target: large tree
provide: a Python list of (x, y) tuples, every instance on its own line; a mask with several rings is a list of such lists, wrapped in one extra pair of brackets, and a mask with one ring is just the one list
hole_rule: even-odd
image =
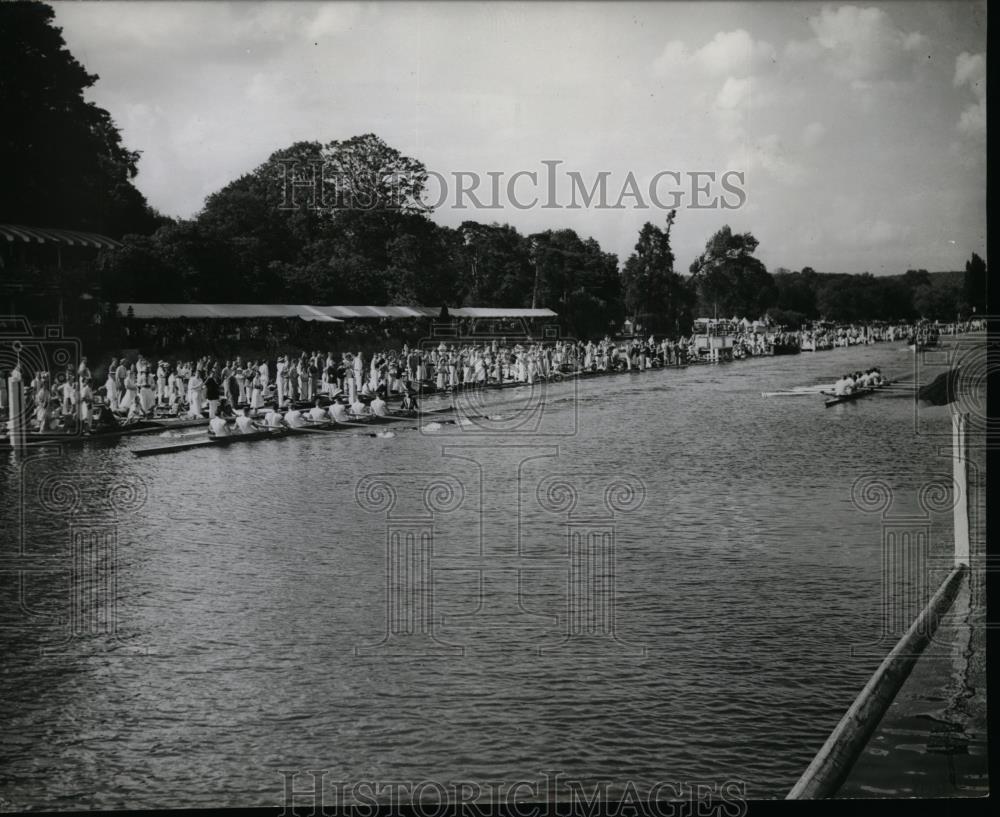
[(677, 211), (671, 210), (668, 216), (665, 231), (649, 222), (643, 225), (634, 251), (625, 263), (622, 276), (625, 309), (643, 328), (655, 332), (664, 332), (675, 336), (689, 332), (692, 320), (693, 295), (683, 278), (674, 271), (675, 258), (670, 245), (670, 233)]
[(798, 313), (806, 318), (817, 318), (815, 279), (816, 274), (807, 266), (802, 272), (794, 272), (778, 270), (774, 273), (773, 278), (776, 289), (776, 309)]
[(150, 233), (161, 221), (131, 182), (137, 172), (139, 152), (126, 149), (109, 112), (83, 98), (99, 77), (86, 71), (67, 49), (59, 27), (53, 26), (53, 8), (33, 1), (0, 3), (0, 143), (0, 164), (3, 174), (0, 189), (0, 222), (96, 231), (117, 237), (129, 232)]
[(500, 307), (530, 307), (535, 274), (530, 241), (510, 225), (491, 224), (486, 225), (466, 220), (458, 229), (462, 244), (461, 257), (464, 302), (469, 305), (488, 305)]
[(700, 299), (700, 307), (710, 315), (722, 317), (761, 317), (774, 302), (777, 295), (773, 279), (762, 262), (753, 255), (760, 242), (750, 233), (734, 234), (727, 224), (707, 242), (705, 250), (691, 265), (692, 282), (696, 288)]
[(582, 239), (571, 229), (545, 231), (529, 236), (531, 258), (535, 271), (530, 303), (538, 307), (551, 308), (559, 314), (565, 327), (578, 337), (590, 337), (608, 332), (612, 321), (619, 325), (622, 317), (621, 286), (617, 256), (603, 251), (594, 238)]
[(964, 298), (969, 307), (974, 308), (977, 313), (984, 314), (987, 310), (987, 269), (985, 261), (977, 254), (973, 253), (970, 260), (966, 262), (963, 289)]
[[(163, 229), (154, 242), (137, 242), (137, 252), (125, 252), (112, 266), (107, 279), (114, 282), (116, 293), (149, 289), (134, 261), (151, 253), (157, 255), (155, 268), (172, 266), (191, 280), (186, 294), (194, 300), (225, 302), (259, 300), (280, 302), (307, 301), (322, 303), (380, 303), (427, 300), (437, 302), (445, 292), (459, 297), (455, 257), (458, 240), (453, 231), (435, 225), (418, 206), (424, 167), (370, 134), (340, 142), (300, 141), (273, 153), (264, 163), (209, 196), (201, 212), (181, 229)], [(348, 177), (358, 184), (345, 186)]]
[(324, 177), (327, 189), (326, 203), (338, 209), (372, 210), (377, 209), (400, 210), (406, 212), (423, 212), (426, 208), (421, 198), (427, 178), (426, 168), (420, 161), (404, 155), (374, 134), (369, 133), (346, 140), (331, 142), (322, 149)]

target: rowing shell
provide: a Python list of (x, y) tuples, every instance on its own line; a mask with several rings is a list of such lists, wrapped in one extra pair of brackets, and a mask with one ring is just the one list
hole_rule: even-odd
[[(888, 382), (880, 386), (858, 390), (849, 394), (841, 395), (834, 395), (825, 401), (825, 407), (829, 407), (843, 403), (850, 402), (872, 394), (881, 390), (890, 384)], [(823, 394), (830, 394), (825, 392)]]
[(230, 445), (282, 438), (296, 434), (328, 433), (415, 420), (421, 417), (440, 415), (454, 411), (450, 406), (413, 415), (371, 416), (359, 421), (344, 421), (310, 424), (294, 428), (283, 427), (242, 434), (231, 434), (227, 436), (205, 438), (163, 446), (138, 449), (133, 451), (134, 456), (143, 457), (171, 453), (205, 447), (225, 447)]

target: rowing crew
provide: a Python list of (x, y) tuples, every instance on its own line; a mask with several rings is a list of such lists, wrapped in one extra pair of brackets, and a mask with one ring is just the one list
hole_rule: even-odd
[[(269, 409), (261, 423), (251, 416), (249, 405), (242, 407), (235, 419), (235, 426), (231, 428), (226, 418), (217, 413), (209, 420), (209, 435), (222, 438), (234, 434), (249, 434), (264, 430), (272, 431), (287, 428), (295, 429), (315, 425), (325, 425), (331, 423), (344, 423), (376, 417), (389, 417), (388, 403), (377, 394), (368, 405), (359, 398), (349, 405), (345, 399), (336, 399), (327, 408), (322, 405), (320, 398), (316, 398), (314, 405), (307, 413), (291, 407), (283, 412), (277, 408)], [(406, 393), (399, 409), (403, 412), (415, 412), (418, 407), (412, 395)]]
[(885, 381), (879, 369), (873, 368), (863, 372), (859, 371), (852, 374), (846, 374), (834, 383), (833, 393), (838, 396), (843, 396), (851, 394), (858, 390), (880, 387)]

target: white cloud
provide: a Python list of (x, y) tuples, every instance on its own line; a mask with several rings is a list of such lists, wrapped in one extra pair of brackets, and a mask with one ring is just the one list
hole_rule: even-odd
[(957, 87), (968, 83), (977, 96), (985, 96), (986, 66), (985, 54), (971, 54), (963, 51), (956, 59), (956, 69), (953, 83)]
[[(540, 158), (560, 158), (587, 178), (608, 169), (619, 182), (630, 169), (641, 182), (659, 171), (708, 169), (746, 171), (747, 207), (737, 212), (685, 211), (674, 234), (679, 258), (692, 258), (723, 220), (737, 218), (761, 240), (766, 264), (844, 270), (900, 270), (927, 251), (919, 266), (946, 268), (952, 261), (924, 239), (938, 228), (957, 238), (963, 252), (982, 249), (985, 150), (967, 134), (982, 132), (985, 118), (985, 36), (971, 14), (939, 10), (950, 4), (881, 4), (888, 14), (842, 2), (821, 11), (821, 3), (752, 4), (736, 21), (730, 4), (473, 4), (158, 3), (154, 4), (55, 4), (70, 50), (101, 79), (87, 97), (113, 113), (128, 147), (143, 150), (138, 183), (154, 206), (178, 216), (195, 212), (205, 196), (299, 138), (324, 141), (370, 131), (439, 172), (541, 169)], [(509, 221), (526, 233), (569, 225), (627, 257), (642, 221), (659, 214), (618, 211), (439, 211), (434, 220), (454, 225), (467, 218)], [(928, 184), (955, 205), (938, 211), (926, 209)], [(901, 224), (913, 230), (905, 238), (890, 238)]]
[(848, 5), (834, 9), (828, 6), (823, 8), (818, 16), (810, 18), (809, 23), (830, 69), (837, 77), (853, 82), (857, 88), (869, 87), (872, 82), (895, 79), (911, 70), (918, 61), (915, 57), (929, 42), (920, 32), (904, 32), (894, 25), (889, 17), (881, 8), (873, 7), (864, 8)]
[(975, 138), (985, 138), (986, 130), (986, 63), (984, 54), (971, 54), (963, 51), (956, 59), (956, 68), (953, 82), (956, 87), (968, 85), (976, 98), (976, 102), (967, 106), (962, 112), (957, 126), (960, 132)]
[(307, 38), (317, 40), (329, 36), (343, 34), (355, 26), (360, 19), (362, 10), (360, 6), (352, 3), (337, 2), (322, 4), (318, 7), (316, 15), (306, 28)]
[(808, 147), (812, 147), (818, 144), (822, 139), (826, 132), (826, 128), (822, 123), (813, 121), (804, 127), (802, 134), (802, 142)]
[(658, 76), (664, 77), (669, 75), (675, 70), (686, 67), (690, 59), (690, 55), (685, 44), (677, 40), (672, 40), (666, 45), (661, 53), (654, 61), (653, 65), (654, 73)]
[(909, 232), (908, 228), (890, 223), (883, 219), (877, 218), (856, 223), (847, 231), (846, 238), (851, 243), (863, 246), (875, 246), (887, 244), (905, 237)]
[(657, 76), (665, 76), (679, 69), (697, 69), (701, 75), (712, 77), (723, 77), (728, 76), (745, 77), (765, 70), (775, 63), (777, 58), (776, 49), (769, 42), (755, 40), (746, 30), (738, 29), (733, 31), (716, 33), (712, 40), (692, 53), (682, 41), (675, 40), (669, 41), (652, 65)]
[(718, 32), (713, 39), (694, 54), (695, 61), (707, 72), (716, 76), (747, 76), (760, 70), (776, 60), (776, 52), (772, 44), (762, 41), (755, 41), (747, 31), (739, 29), (731, 32)]
[(761, 138), (753, 147), (750, 153), (750, 174), (757, 168), (771, 178), (785, 185), (799, 183), (805, 178), (805, 167), (793, 154), (777, 134), (772, 133)]
[(962, 113), (958, 125), (959, 130), (967, 135), (975, 137), (985, 137), (986, 131), (986, 107), (985, 96), (975, 104), (968, 106)]

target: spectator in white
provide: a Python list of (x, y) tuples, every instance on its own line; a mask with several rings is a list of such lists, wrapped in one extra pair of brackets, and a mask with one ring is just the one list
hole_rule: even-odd
[(121, 401), (125, 394), (125, 381), (128, 373), (125, 365), (126, 359), (122, 358), (115, 369), (114, 373), (116, 384), (117, 406), (116, 410), (121, 409)]
[(156, 395), (156, 404), (163, 405), (167, 403), (167, 368), (164, 360), (159, 360), (156, 373), (156, 384), (157, 388)]
[(287, 362), (283, 355), (278, 357), (276, 364), (277, 404), (280, 408), (284, 406), (286, 390), (287, 390), (286, 374)]
[(83, 427), (88, 431), (93, 431), (93, 415), (92, 411), (93, 401), (93, 392), (90, 378), (81, 379), (81, 387), (79, 396), (80, 404), (80, 420)]
[(83, 381), (90, 382), (92, 376), (89, 368), (87, 364), (87, 358), (82, 356), (77, 372), (77, 378), (82, 386)]

